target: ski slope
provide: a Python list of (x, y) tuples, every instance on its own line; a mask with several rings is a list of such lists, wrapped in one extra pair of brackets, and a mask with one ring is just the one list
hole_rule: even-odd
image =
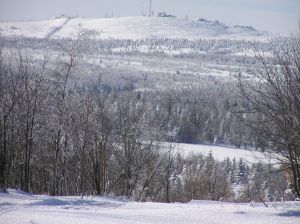
[(217, 21), (213, 21), (202, 19), (165, 18), (163, 17), (137, 17), (103, 18), (79, 18), (63, 17), (40, 21), (32, 21), (10, 22), (4, 21), (0, 22), (0, 31), (2, 36), (19, 36), (45, 38), (51, 37), (54, 38), (63, 38), (73, 37), (77, 34), (79, 29), (96, 31), (98, 34), (98, 38), (105, 39), (113, 38), (116, 39), (133, 39), (160, 38), (183, 39), (195, 40), (200, 39), (221, 39), (266, 40), (271, 36), (266, 32), (262, 32), (248, 26), (228, 26)]
[(254, 207), (247, 204), (242, 204), (207, 201), (193, 201), (186, 204), (176, 203), (172, 204), (154, 203), (151, 202), (143, 203), (100, 197), (85, 197), (82, 199), (79, 197), (52, 197), (44, 195), (30, 195), (20, 191), (14, 190), (9, 190), (9, 193), (0, 193), (0, 223), (3, 224), (94, 224), (120, 224), (202, 224), (268, 224), (272, 223), (281, 224), (293, 224), (300, 223), (300, 202), (270, 203), (268, 209), (261, 204), (253, 203)]

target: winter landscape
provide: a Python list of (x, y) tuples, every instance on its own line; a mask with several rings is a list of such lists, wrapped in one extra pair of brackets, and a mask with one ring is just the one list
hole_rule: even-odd
[(247, 224), (258, 223), (292, 223), (299, 223), (299, 210), (300, 202), (282, 202), (268, 203), (268, 208), (259, 203), (235, 203), (200, 200), (202, 201), (194, 200), (188, 203), (171, 203), (173, 204), (146, 202), (145, 203), (129, 201), (122, 199), (113, 199), (105, 197), (85, 197), (82, 199), (79, 197), (52, 197), (44, 195), (31, 195), (20, 191), (10, 190), (6, 194), (0, 193), (1, 217), (1, 223), (9, 223), (13, 224), (26, 223), (43, 223), (47, 224), (62, 223), (66, 224), (83, 223), (101, 223), (105, 224), (118, 223), (150, 223), (157, 224), (161, 223), (165, 224), (190, 223), (211, 223), (238, 224), (243, 223)]
[(235, 0), (188, 0), (184, 3), (170, 0), (157, 1), (145, 0), (78, 1), (64, 0), (52, 2), (29, 0), (19, 3), (15, 0), (0, 0), (0, 223), (16, 224), (21, 223), (41, 224), (54, 223), (201, 223), (209, 224), (236, 223), (300, 223), (300, 20), (297, 15), (300, 4), (297, 0), (274, 0), (275, 4), (270, 1), (246, 0), (243, 4)]

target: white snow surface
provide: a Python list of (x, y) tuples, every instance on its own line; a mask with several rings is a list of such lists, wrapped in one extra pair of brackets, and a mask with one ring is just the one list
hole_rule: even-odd
[(117, 224), (121, 223), (126, 224), (224, 224), (268, 224), (272, 223), (281, 224), (293, 224), (300, 223), (300, 202), (286, 202), (268, 203), (268, 209), (259, 203), (254, 203), (253, 205), (210, 201), (192, 201), (186, 204), (178, 203), (169, 204), (148, 202), (144, 203), (100, 197), (84, 197), (82, 200), (79, 196), (69, 197), (52, 197), (45, 195), (30, 195), (17, 190), (10, 189), (7, 193), (0, 193), (0, 223), (3, 224), (94, 224)]
[(46, 38), (52, 31), (58, 27), (60, 27), (65, 23), (66, 19), (67, 18), (60, 18), (58, 19), (49, 20), (33, 21), (22, 21), (12, 22), (6, 21), (0, 22), (0, 31), (1, 35), (6, 36), (20, 36), (29, 37)]
[(102, 39), (114, 38), (115, 39), (134, 39), (157, 38), (170, 38), (174, 39), (178, 38), (194, 40), (199, 39), (228, 39), (265, 40), (269, 39), (271, 35), (269, 33), (255, 30), (251, 27), (239, 26), (228, 26), (216, 21), (189, 19), (178, 18), (144, 17), (132, 17), (98, 18), (74, 18), (69, 17), (65, 18), (57, 18), (41, 21), (28, 21), (14, 22), (4, 21), (0, 22), (0, 31), (2, 36), (20, 36), (46, 38), (49, 37), (55, 38), (70, 37), (75, 37), (79, 29), (83, 29), (96, 31), (99, 35), (98, 37)]
[[(270, 158), (269, 158), (267, 154), (251, 149), (245, 149), (227, 146), (208, 145), (194, 144), (172, 143), (172, 147), (175, 153), (179, 153), (182, 156), (186, 158), (192, 155), (197, 155), (201, 154), (207, 156), (211, 152), (213, 156), (216, 160), (222, 161), (226, 159), (226, 158), (238, 160), (242, 158), (245, 162), (251, 163), (262, 162), (274, 164), (277, 162)], [(166, 150), (170, 150), (170, 143), (163, 143), (162, 145)]]

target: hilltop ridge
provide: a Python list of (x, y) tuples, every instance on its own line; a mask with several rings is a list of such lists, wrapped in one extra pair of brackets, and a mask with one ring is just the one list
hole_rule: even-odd
[(133, 39), (160, 38), (183, 39), (195, 40), (198, 39), (229, 39), (264, 40), (271, 36), (266, 31), (259, 31), (250, 26), (242, 26), (240, 25), (230, 26), (216, 20), (213, 21), (201, 18), (193, 19), (170, 17), (125, 17), (103, 18), (91, 18), (69, 17), (65, 16), (63, 17), (54, 17), (48, 20), (36, 21), (0, 22), (0, 31), (3, 36), (22, 36), (26, 37), (53, 38), (60, 38), (73, 37), (79, 29), (85, 29), (92, 30), (98, 33), (99, 38), (104, 39)]

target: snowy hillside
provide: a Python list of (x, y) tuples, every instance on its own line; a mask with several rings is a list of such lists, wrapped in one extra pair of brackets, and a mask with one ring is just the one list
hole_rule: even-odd
[(67, 18), (58, 18), (42, 21), (14, 22), (0, 22), (0, 30), (2, 35), (7, 36), (20, 36), (45, 38), (52, 37), (56, 38), (67, 37), (73, 37), (77, 33), (79, 28), (84, 29), (93, 30), (97, 32), (100, 38), (105, 39), (111, 38), (120, 39), (134, 39), (157, 38), (178, 38), (194, 40), (199, 39), (236, 39), (265, 40), (270, 36), (265, 32), (258, 31), (250, 26), (228, 26), (218, 21), (212, 21), (204, 19), (183, 19), (179, 18), (145, 17), (132, 17), (110, 18)]
[(220, 161), (222, 161), (226, 159), (227, 158), (231, 159), (231, 160), (235, 158), (237, 160), (242, 159), (249, 163), (253, 163), (261, 161), (268, 163), (272, 162), (272, 160), (270, 160), (262, 153), (258, 151), (247, 149), (243, 149), (232, 147), (221, 146), (211, 145), (187, 144), (179, 143), (173, 143), (174, 151), (177, 152), (184, 157), (187, 157), (191, 155), (196, 155), (201, 154), (206, 156), (211, 152), (214, 158)]
[(187, 204), (176, 203), (174, 204), (150, 203), (142, 203), (98, 197), (85, 197), (82, 199), (79, 197), (55, 197), (26, 194), (20, 191), (14, 190), (9, 190), (9, 194), (0, 193), (0, 223), (19, 224), (52, 224), (56, 223), (73, 224), (78, 223), (82, 224), (86, 223), (91, 224), (95, 223), (108, 224), (115, 223), (132, 224), (136, 223), (175, 224), (183, 223), (196, 224), (202, 223), (209, 224), (215, 223), (230, 224), (265, 224), (276, 223), (280, 224), (289, 223), (300, 223), (300, 202), (268, 203), (269, 207), (267, 208), (262, 204), (257, 203), (249, 204), (226, 203), (222, 202), (204, 201), (193, 201)]

